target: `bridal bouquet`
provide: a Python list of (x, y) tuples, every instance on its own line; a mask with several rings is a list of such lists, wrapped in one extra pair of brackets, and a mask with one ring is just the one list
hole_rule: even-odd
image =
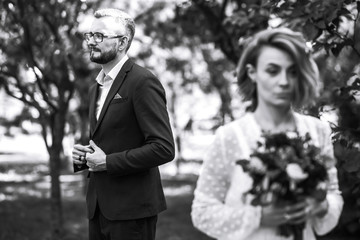
[[(295, 132), (290, 132), (286, 133), (281, 133), (273, 134), (263, 133), (263, 138), (258, 143), (258, 148), (251, 154), (250, 159), (244, 159), (236, 161), (252, 178), (253, 184), (248, 193), (254, 196), (251, 204), (259, 206), (264, 206), (274, 204), (294, 203), (301, 200), (311, 197), (319, 201), (325, 200), (326, 194), (327, 169), (325, 165), (326, 157), (320, 154), (320, 149), (313, 145), (310, 135), (301, 136)], [(294, 225), (287, 224), (280, 226), (279, 230), (281, 235), (286, 236), (294, 235), (295, 240), (303, 239), (302, 233), (306, 223)]]

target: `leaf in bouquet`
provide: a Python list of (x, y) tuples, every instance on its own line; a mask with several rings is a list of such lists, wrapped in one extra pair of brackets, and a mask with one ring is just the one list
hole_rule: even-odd
[(274, 152), (268, 153), (270, 152), (261, 153), (257, 152), (252, 155), (260, 159), (267, 167), (267, 169), (271, 170), (276, 169), (285, 169), (286, 165), (286, 161), (284, 161), (279, 157), (277, 153), (272, 153)]
[(319, 155), (316, 159), (316, 161), (321, 163), (322, 164), (323, 164), (326, 169), (329, 169), (335, 166), (336, 162), (335, 158), (328, 155)]
[(301, 155), (301, 154), (297, 153), (300, 151), (293, 146), (287, 146), (282, 150), (285, 157), (284, 161), (287, 163), (294, 163), (298, 164), (304, 169), (307, 164), (307, 161), (304, 161), (304, 160)]
[(325, 166), (325, 165), (320, 162), (316, 161), (312, 161), (312, 164), (306, 170), (309, 174), (309, 179), (313, 179), (311, 180), (317, 183), (318, 183), (321, 181), (323, 181), (327, 180), (328, 176), (326, 167)]
[(297, 184), (297, 186), (298, 188), (303, 190), (303, 195), (310, 196), (316, 189), (317, 183), (316, 179), (315, 181), (310, 178), (304, 181)]
[(268, 175), (265, 175), (263, 179), (262, 180), (261, 186), (263, 190), (268, 191), (270, 184), (270, 179)]
[(249, 171), (250, 167), (250, 161), (246, 159), (239, 159), (241, 160), (237, 160), (236, 163), (236, 164), (241, 166), (242, 167), (244, 171)]
[(299, 223), (299, 224), (292, 225), (294, 224), (284, 224), (279, 226), (279, 233), (280, 235), (285, 237), (294, 236), (293, 240), (303, 240), (303, 230), (305, 227), (305, 223)]
[(304, 137), (304, 141), (309, 142), (311, 141), (311, 136), (309, 132), (307, 132)]
[(277, 179), (282, 172), (282, 170), (280, 169), (273, 169), (275, 170), (271, 170), (267, 172), (267, 176), (268, 175), (270, 179)]
[(321, 150), (321, 149), (313, 145), (312, 145), (308, 148), (310, 153), (308, 153), (312, 156), (315, 156), (320, 154)]
[(254, 156), (251, 156), (250, 164), (250, 168), (256, 173), (263, 175), (265, 175), (267, 170), (267, 168), (263, 161), (259, 158), (258, 157), (253, 155)]
[(255, 142), (257, 143), (257, 147), (259, 148), (263, 147), (264, 143), (260, 141)]
[(289, 190), (294, 193), (296, 192), (296, 187), (297, 187), (296, 183), (292, 178), (289, 183)]
[(282, 159), (281, 157), (275, 157), (277, 158), (273, 158), (272, 161), (272, 165), (273, 169), (281, 169), (279, 170), (284, 171), (286, 169), (287, 163), (288, 163), (286, 159)]
[(281, 184), (277, 182), (275, 182), (271, 184), (270, 189), (272, 192), (277, 193), (281, 193), (281, 192), (283, 188)]
[(309, 195), (318, 201), (322, 201), (325, 200), (327, 193), (327, 191), (323, 189), (317, 189), (315, 190)]
[(261, 160), (265, 165), (268, 165), (268, 162), (271, 157), (268, 153), (259, 152), (255, 151), (254, 153), (249, 156), (252, 158), (257, 158)]
[(282, 224), (284, 225), (280, 225), (279, 228), (279, 235), (286, 237), (288, 237), (292, 235), (293, 233), (291, 225), (287, 224)]
[(292, 225), (293, 231), (294, 240), (304, 240), (303, 231), (303, 230), (305, 227), (305, 223), (299, 223), (301, 224)]
[(310, 167), (311, 168), (312, 163), (313, 159), (308, 156), (304, 156), (301, 158), (295, 159), (297, 160), (292, 162), (299, 164), (301, 167), (303, 169), (307, 171)]
[(320, 161), (324, 160), (321, 156), (321, 150), (318, 148), (314, 146), (310, 146), (307, 150), (306, 148), (306, 157), (307, 157), (313, 160), (313, 161), (322, 162)]
[(258, 196), (262, 191), (261, 187), (259, 183), (257, 183), (255, 184), (254, 182), (253, 187), (249, 192), (250, 193), (256, 196)]
[(286, 146), (290, 144), (290, 140), (286, 134), (287, 133), (282, 132), (281, 133), (273, 134), (264, 134), (265, 142), (265, 144), (266, 148), (270, 148), (273, 147), (278, 148), (284, 146)]
[(261, 206), (266, 206), (272, 204), (274, 201), (274, 196), (273, 192), (269, 191), (262, 193), (260, 197), (260, 202)]
[(326, 184), (322, 184), (325, 183), (326, 183), (328, 177), (326, 169), (318, 166), (318, 168), (309, 172), (309, 178), (302, 182), (298, 184), (298, 187), (304, 190), (304, 194), (307, 195), (312, 195), (313, 193), (314, 192), (318, 190), (326, 190)]
[(255, 196), (255, 197), (253, 200), (252, 198), (251, 205), (256, 206), (260, 206), (261, 205), (260, 194), (259, 196)]

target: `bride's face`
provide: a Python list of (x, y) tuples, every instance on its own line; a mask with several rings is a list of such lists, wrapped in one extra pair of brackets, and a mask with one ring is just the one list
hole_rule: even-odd
[(296, 64), (291, 56), (286, 52), (277, 48), (269, 46), (263, 46), (257, 60), (257, 66), (248, 66), (248, 74), (251, 79), (256, 82), (258, 102), (259, 105), (270, 105), (283, 108), (284, 107), (290, 107), (293, 97), (295, 84), (299, 78), (299, 74), (296, 67)]

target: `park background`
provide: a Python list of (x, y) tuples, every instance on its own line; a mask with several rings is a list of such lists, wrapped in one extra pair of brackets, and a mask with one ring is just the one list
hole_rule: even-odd
[(104, 7), (115, 7), (123, 9), (135, 18), (137, 25), (135, 37), (128, 56), (155, 73), (164, 85), (167, 93), (169, 113), (177, 145), (177, 154), (175, 160), (160, 167), (165, 193), (168, 201), (168, 210), (159, 215), (157, 240), (181, 240), (210, 239), (191, 226), (190, 209), (197, 178), (201, 165), (202, 155), (211, 141), (216, 128), (243, 115), (247, 105), (240, 100), (236, 84), (235, 71), (244, 40), (258, 30), (285, 26), (303, 32), (319, 66), (322, 79), (320, 96), (314, 105), (301, 111), (331, 123), (341, 188), (345, 201), (344, 210), (336, 229), (321, 239), (356, 239), (360, 232), (360, 100), (360, 26), (359, 22), (360, 2), (353, 0), (181, 0), (112, 0), (0, 0), (0, 236), (0, 240), (83, 240), (87, 239), (87, 224), (85, 210), (85, 173), (73, 174), (70, 157), (72, 147), (75, 142), (87, 143), (88, 121), (88, 88), (99, 70), (97, 66), (89, 62), (87, 50), (82, 37), (89, 23), (88, 19), (96, 9)]

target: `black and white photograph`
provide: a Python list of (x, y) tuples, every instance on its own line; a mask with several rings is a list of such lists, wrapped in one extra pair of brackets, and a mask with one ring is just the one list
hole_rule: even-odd
[(0, 240), (356, 240), (360, 234), (360, 0), (62, 0), (0, 0)]

